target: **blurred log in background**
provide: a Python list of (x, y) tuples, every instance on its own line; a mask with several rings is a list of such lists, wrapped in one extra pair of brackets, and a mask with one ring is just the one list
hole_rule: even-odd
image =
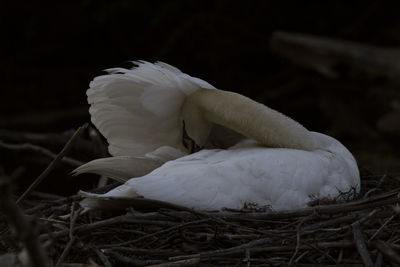
[[(129, 66), (129, 60), (163, 61), (176, 66), (186, 73), (204, 79), (219, 88), (239, 92), (293, 117), (309, 129), (329, 134), (343, 142), (355, 155), (363, 172), (400, 174), (400, 92), (399, 88), (400, 74), (400, 21), (397, 8), (382, 1), (323, 2), (319, 1), (253, 1), (246, 3), (241, 1), (88, 1), (74, 3), (16, 2), (5, 4), (0, 11), (4, 41), (0, 43), (2, 83), (0, 90), (0, 140), (9, 145), (29, 143), (57, 153), (72, 134), (69, 130), (89, 121), (85, 92), (91, 79), (108, 67)], [(25, 179), (18, 182), (25, 189), (52, 159), (45, 152), (27, 148), (0, 146), (0, 167), (10, 174), (17, 166), (25, 166)], [(95, 178), (73, 179), (68, 176), (75, 163), (70, 161), (58, 168), (54, 179), (47, 179), (41, 189), (64, 195), (73, 194), (79, 189), (92, 188)], [(88, 138), (77, 142), (71, 153), (74, 160), (85, 161), (98, 156), (100, 152)], [(82, 149), (88, 152), (82, 156)]]

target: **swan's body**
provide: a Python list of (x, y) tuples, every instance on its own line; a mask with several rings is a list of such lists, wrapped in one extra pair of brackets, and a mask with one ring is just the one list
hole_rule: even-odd
[[(165, 201), (197, 209), (208, 210), (217, 210), (224, 207), (239, 209), (247, 202), (261, 206), (268, 206), (276, 210), (292, 209), (304, 207), (312, 200), (320, 198), (334, 199), (342, 193), (353, 189), (358, 193), (360, 185), (359, 174), (356, 162), (350, 152), (339, 142), (331, 137), (318, 133), (309, 131), (298, 123), (280, 113), (240, 95), (216, 89), (204, 81), (191, 77), (166, 64), (139, 63), (139, 67), (131, 70), (118, 69), (118, 73), (102, 76), (94, 80), (88, 92), (92, 120), (110, 142), (110, 153), (118, 157), (95, 161), (77, 169), (77, 173), (90, 171), (123, 179), (132, 174), (132, 176), (145, 175), (131, 180), (105, 194), (96, 197), (143, 197)], [(194, 154), (186, 155), (182, 143), (182, 121), (185, 121), (185, 130), (190, 138), (199, 146), (211, 147), (210, 143), (218, 143), (226, 136), (215, 131), (217, 125), (227, 128), (227, 133), (236, 132), (251, 139), (246, 139), (227, 149), (204, 149)], [(81, 203), (90, 207), (95, 206), (93, 200)], [(131, 164), (144, 167), (139, 171), (132, 169)], [(126, 170), (121, 175), (120, 167)]]

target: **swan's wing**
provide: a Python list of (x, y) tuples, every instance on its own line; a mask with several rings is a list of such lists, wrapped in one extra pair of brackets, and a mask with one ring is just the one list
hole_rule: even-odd
[(90, 83), (90, 87), (87, 91), (88, 101), (91, 106), (89, 110), (92, 122), (106, 138), (109, 144), (109, 152), (114, 156), (142, 156), (166, 145), (182, 151), (181, 134), (180, 110), (186, 96), (199, 89), (215, 89), (213, 86), (202, 80), (183, 73), (175, 67), (160, 62), (153, 64), (146, 61), (133, 62), (138, 66), (131, 69), (117, 68), (109, 69), (108, 74), (97, 77)]
[(259, 147), (253, 143), (241, 144), (230, 150), (204, 150), (166, 163), (146, 176), (130, 180), (125, 184), (103, 195), (105, 197), (125, 197), (141, 195), (146, 198), (155, 199), (201, 210), (217, 210), (224, 207), (240, 209), (246, 203), (254, 203), (261, 206), (270, 206), (276, 210), (303, 208), (314, 198), (333, 198), (350, 189), (359, 187), (359, 173), (352, 171), (358, 168), (355, 162), (348, 164), (340, 157), (325, 151), (312, 152), (290, 149), (267, 149), (263, 147)]

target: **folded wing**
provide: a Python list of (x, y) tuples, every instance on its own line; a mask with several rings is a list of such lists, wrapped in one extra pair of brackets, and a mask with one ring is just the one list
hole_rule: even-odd
[(107, 70), (108, 74), (97, 77), (90, 83), (90, 87), (87, 91), (88, 101), (91, 106), (89, 110), (93, 124), (98, 128), (108, 141), (110, 154), (114, 156), (143, 156), (161, 147), (167, 146), (177, 150), (184, 150), (181, 142), (182, 138), (182, 125), (180, 119), (180, 110), (186, 96), (199, 89), (216, 89), (206, 82), (183, 73), (175, 67), (159, 62), (154, 64), (143, 61), (133, 62), (138, 66), (131, 69), (117, 68)]

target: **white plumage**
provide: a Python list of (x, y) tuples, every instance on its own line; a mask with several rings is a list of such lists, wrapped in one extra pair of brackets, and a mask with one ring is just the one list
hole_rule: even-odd
[[(93, 122), (108, 140), (110, 153), (117, 157), (90, 162), (77, 169), (77, 173), (93, 172), (125, 180), (129, 175), (141, 177), (131, 179), (119, 187), (103, 195), (91, 196), (91, 201), (83, 201), (82, 205), (90, 208), (96, 198), (113, 197), (134, 197), (138, 196), (165, 201), (201, 210), (217, 210), (225, 207), (239, 209), (247, 203), (270, 207), (275, 210), (295, 209), (304, 207), (315, 198), (335, 198), (352, 189), (358, 193), (360, 186), (359, 173), (356, 162), (350, 152), (339, 142), (333, 138), (319, 133), (309, 131), (296, 122), (281, 114), (242, 96), (225, 91), (217, 90), (209, 84), (199, 79), (191, 77), (164, 63), (135, 62), (139, 66), (130, 70), (124, 69), (112, 69), (110, 74), (95, 78), (88, 91), (88, 100), (91, 105), (90, 111)], [(218, 124), (251, 138), (245, 139), (227, 149), (204, 149), (188, 156), (182, 144), (182, 120), (185, 120), (189, 136), (201, 145), (210, 146), (210, 140), (219, 140), (225, 136), (214, 130)]]
[(109, 153), (114, 156), (142, 156), (164, 146), (170, 147), (182, 150), (181, 133), (182, 128), (180, 118), (180, 110), (186, 96), (201, 88), (216, 89), (206, 82), (183, 73), (176, 68), (164, 63), (153, 64), (143, 61), (135, 62), (139, 66), (132, 70), (120, 68), (108, 69), (109, 74), (97, 77), (90, 83), (90, 87), (87, 92), (92, 122), (106, 138), (109, 144)]

